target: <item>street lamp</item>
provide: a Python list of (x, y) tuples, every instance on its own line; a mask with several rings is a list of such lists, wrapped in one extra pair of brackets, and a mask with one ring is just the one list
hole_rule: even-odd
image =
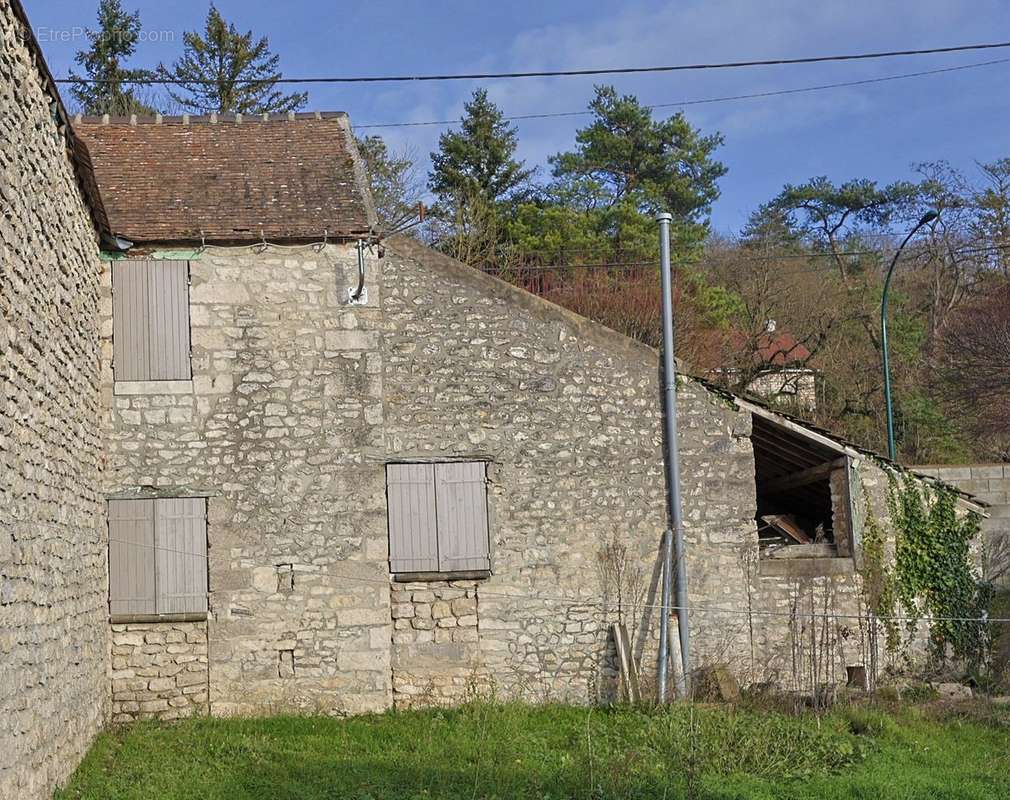
[(895, 443), (888, 347), (887, 313), (890, 285), (894, 269), (904, 248), (915, 233), (923, 226), (939, 218), (939, 213), (934, 210), (928, 210), (921, 218), (915, 226), (908, 234), (895, 253), (890, 264), (886, 277), (883, 291), (881, 307), (881, 320), (884, 384), (884, 392), (885, 396), (888, 444), (888, 454), (891, 461), (896, 461), (896, 450)]

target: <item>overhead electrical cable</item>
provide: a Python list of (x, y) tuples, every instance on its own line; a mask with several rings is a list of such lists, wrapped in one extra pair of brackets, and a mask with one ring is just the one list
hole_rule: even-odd
[[(642, 107), (650, 110), (685, 107), (751, 99), (757, 99), (881, 83), (934, 75), (1010, 63), (1010, 59), (999, 59), (957, 66), (872, 78), (785, 89), (652, 104), (644, 104)], [(445, 120), (383, 123), (369, 123), (353, 126), (356, 131), (366, 129), (458, 125), (459, 119)], [(583, 116), (588, 116), (595, 113), (589, 109), (579, 111), (551, 112), (505, 116), (503, 119), (509, 121), (522, 121)]]
[[(1009, 41), (943, 47), (801, 57), (656, 66), (477, 73), (331, 77), (285, 78), (265, 79), (261, 78), (237, 79), (236, 83), (251, 84), (340, 84), (394, 82), (436, 82), (445, 81), (569, 77), (713, 70), (868, 60), (1008, 48)], [(149, 85), (217, 85), (215, 80), (182, 80), (175, 78), (148, 78), (96, 79), (66, 78), (58, 79), (57, 83), (101, 84), (110, 82)]]

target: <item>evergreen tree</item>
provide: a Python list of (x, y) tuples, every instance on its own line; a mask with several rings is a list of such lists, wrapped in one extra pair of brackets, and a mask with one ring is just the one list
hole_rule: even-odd
[(279, 56), (271, 54), (266, 36), (254, 41), (252, 30), (242, 34), (231, 24), (227, 22), (212, 4), (206, 20), (204, 36), (195, 31), (184, 33), (184, 55), (169, 68), (162, 64), (158, 69), (159, 77), (176, 81), (178, 89), (169, 89), (170, 96), (187, 111), (198, 113), (257, 113), (293, 111), (305, 106), (308, 93), (285, 94), (275, 89), (281, 74), (278, 70)]
[(516, 160), (517, 134), (515, 127), (508, 124), (499, 108), (488, 99), (486, 90), (478, 89), (465, 107), (460, 130), (443, 133), (440, 137), (438, 151), (431, 154), (432, 168), (429, 178), (429, 186), (443, 211), (469, 198), (493, 204), (512, 197), (524, 186), (534, 171), (524, 168), (524, 163)]
[(72, 85), (72, 93), (82, 112), (91, 115), (125, 116), (131, 114), (154, 114), (154, 109), (137, 98), (135, 88), (129, 85), (128, 81), (148, 79), (153, 75), (150, 71), (141, 69), (126, 69), (123, 64), (135, 51), (140, 31), (139, 11), (129, 14), (122, 9), (120, 0), (100, 0), (97, 17), (98, 29), (86, 31), (90, 47), (77, 53), (74, 61), (84, 69), (84, 76), (79, 76), (71, 70), (70, 77), (74, 79), (96, 81), (92, 83), (79, 82)]
[(663, 121), (653, 120), (651, 111), (631, 95), (619, 96), (612, 86), (599, 86), (589, 107), (595, 117), (590, 125), (576, 133), (577, 149), (550, 158), (558, 184), (554, 191), (578, 200), (592, 224), (612, 237), (615, 257), (631, 254), (645, 246), (650, 253), (655, 236), (651, 216), (662, 210), (674, 214), (674, 247), (686, 248), (699, 244), (707, 233), (708, 216), (713, 202), (719, 196), (717, 181), (727, 172), (725, 166), (711, 157), (722, 142), (721, 135), (703, 135), (679, 113)]
[(418, 197), (420, 193), (415, 183), (415, 169), (413, 159), (406, 153), (391, 153), (386, 143), (381, 136), (371, 135), (356, 140), (368, 176), (372, 195), (378, 216), (383, 224), (389, 225), (411, 215), (417, 208)]

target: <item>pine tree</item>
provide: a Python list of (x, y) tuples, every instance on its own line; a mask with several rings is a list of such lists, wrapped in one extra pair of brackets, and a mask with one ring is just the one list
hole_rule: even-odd
[(169, 88), (169, 95), (185, 110), (197, 113), (257, 113), (294, 111), (304, 106), (308, 98), (308, 93), (283, 94), (274, 87), (282, 76), (278, 69), (279, 56), (271, 54), (266, 36), (254, 41), (252, 30), (241, 34), (233, 24), (227, 23), (212, 4), (206, 20), (204, 36), (195, 31), (184, 33), (184, 55), (169, 68), (162, 64), (158, 69), (159, 78), (177, 81), (178, 90)]
[(573, 151), (559, 154), (550, 159), (556, 178), (589, 181), (609, 206), (630, 198), (637, 209), (649, 214), (662, 209), (691, 222), (703, 220), (719, 195), (717, 182), (726, 172), (724, 165), (712, 159), (713, 152), (723, 143), (720, 134), (703, 135), (680, 113), (665, 120), (653, 120), (651, 110), (631, 95), (619, 96), (613, 86), (596, 86), (596, 95), (588, 107), (594, 116), (592, 123), (576, 133), (577, 148)]
[(122, 9), (120, 0), (100, 0), (97, 17), (98, 29), (87, 31), (90, 47), (77, 53), (74, 60), (85, 70), (83, 78), (71, 70), (70, 77), (74, 79), (96, 81), (92, 83), (79, 82), (72, 85), (72, 93), (82, 112), (91, 115), (125, 116), (131, 114), (153, 114), (155, 110), (136, 97), (136, 89), (129, 85), (129, 81), (147, 79), (153, 76), (149, 70), (125, 68), (122, 63), (134, 53), (140, 32), (139, 11), (129, 14)]
[(515, 159), (517, 144), (517, 130), (506, 122), (500, 109), (488, 99), (486, 90), (478, 89), (465, 107), (465, 112), (461, 120), (461, 130), (443, 133), (440, 137), (438, 151), (431, 154), (433, 168), (429, 178), (429, 187), (442, 208), (451, 207), (466, 198), (478, 198), (482, 201), (493, 204), (513, 196), (525, 185), (534, 171), (524, 168), (524, 163)]

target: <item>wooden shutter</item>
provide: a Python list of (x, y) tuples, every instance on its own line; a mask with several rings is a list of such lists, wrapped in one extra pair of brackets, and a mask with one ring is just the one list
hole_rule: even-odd
[(389, 464), (387, 468), (387, 494), (389, 529), (390, 568), (392, 573), (415, 572), (433, 572), (439, 569), (435, 505), (434, 464)]
[(440, 571), (490, 570), (486, 485), (486, 466), (480, 462), (464, 463), (442, 463), (435, 465), (435, 489)]
[(110, 615), (143, 615), (156, 613), (155, 542), (154, 500), (111, 500), (108, 505), (110, 544), (109, 542)]
[(201, 613), (207, 611), (207, 566), (206, 501), (202, 498), (172, 498), (155, 500), (157, 612), (161, 614)]
[(115, 380), (123, 381), (164, 380), (186, 380), (191, 377), (188, 275), (188, 262), (168, 260), (124, 260), (113, 262), (113, 331)]
[(116, 381), (134, 381), (149, 380), (151, 372), (150, 347), (150, 327), (148, 319), (149, 297), (149, 273), (146, 261), (123, 260), (113, 262), (112, 270), (113, 280), (113, 324), (114, 376)]
[(149, 310), (151, 357), (151, 380), (188, 380), (191, 376), (190, 351), (190, 331), (188, 285), (188, 262), (182, 261), (157, 260), (147, 262), (151, 290)]

